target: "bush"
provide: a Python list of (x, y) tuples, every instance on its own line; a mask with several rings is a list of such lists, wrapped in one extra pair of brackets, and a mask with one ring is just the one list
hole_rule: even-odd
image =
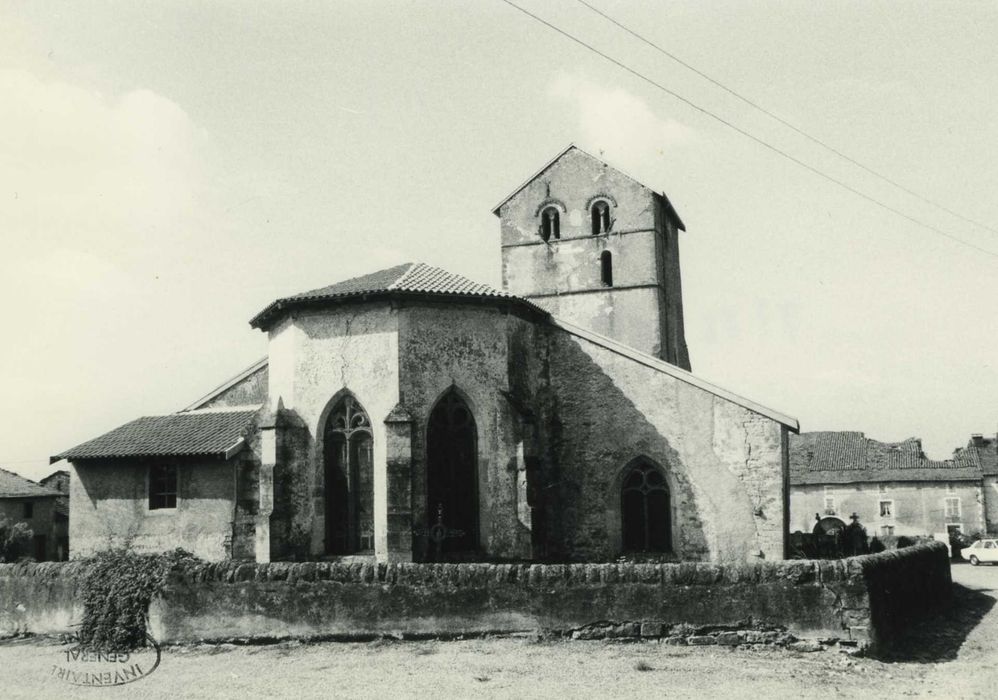
[(15, 562), (29, 556), (30, 549), (33, 538), (33, 532), (24, 522), (12, 523), (0, 514), (0, 562)]
[(79, 637), (82, 646), (95, 651), (122, 652), (145, 646), (147, 633), (146, 620), (151, 599), (162, 590), (171, 572), (189, 567), (200, 560), (182, 549), (160, 554), (138, 554), (127, 548), (104, 550), (88, 561), (82, 584), (84, 611)]

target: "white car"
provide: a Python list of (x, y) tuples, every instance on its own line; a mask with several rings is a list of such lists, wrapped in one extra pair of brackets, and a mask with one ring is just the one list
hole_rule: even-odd
[(998, 540), (994, 539), (982, 539), (963, 549), (962, 554), (963, 558), (969, 560), (970, 564), (975, 566), (983, 562), (995, 564), (998, 563)]

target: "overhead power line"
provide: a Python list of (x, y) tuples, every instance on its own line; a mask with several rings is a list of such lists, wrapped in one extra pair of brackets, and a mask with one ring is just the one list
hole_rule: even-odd
[(977, 226), (994, 234), (998, 234), (998, 229), (964, 215), (916, 191), (911, 189), (814, 136), (705, 73), (589, 3), (585, 0), (575, 1), (613, 24), (625, 32), (748, 105), (807, 139), (839, 157), (898, 189), (967, 223)]
[(509, 0), (500, 0), (506, 4), (527, 16), (647, 83), (771, 151), (847, 191), (923, 228), (991, 257), (998, 258), (998, 253), (981, 247), (913, 217), (894, 207), (875, 198), (799, 159), (692, 101), (669, 88), (587, 43), (579, 38)]

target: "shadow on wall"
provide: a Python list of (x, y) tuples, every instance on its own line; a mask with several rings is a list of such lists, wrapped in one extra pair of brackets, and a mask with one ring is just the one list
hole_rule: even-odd
[[(683, 433), (689, 444), (702, 444), (704, 461), (718, 462), (718, 468), (698, 474), (698, 489), (695, 494), (687, 467), (669, 441), (601, 367), (569, 335), (555, 331), (550, 339), (549, 372), (552, 398), (544, 414), (545, 435), (558, 436), (547, 444), (548, 466), (540, 485), (546, 497), (549, 548), (555, 558), (598, 561), (621, 555), (620, 489), (621, 471), (636, 458), (644, 456), (661, 467), (667, 475), (674, 512), (672, 525), (673, 553), (682, 560), (708, 560), (719, 548), (709, 546), (704, 519), (708, 517), (713, 533), (730, 532), (732, 523), (744, 523), (752, 532), (746, 532), (739, 542), (724, 542), (726, 558), (744, 560), (749, 557), (749, 543), (755, 536), (752, 504), (737, 477), (720, 464), (712, 449), (713, 397), (703, 394), (706, 419), (682, 415), (690, 406), (681, 406), (676, 393), (660, 395), (658, 400), (673, 406), (676, 433)], [(654, 370), (634, 367), (635, 378), (643, 371), (652, 376)], [(675, 381), (662, 376), (663, 388), (670, 389)]]

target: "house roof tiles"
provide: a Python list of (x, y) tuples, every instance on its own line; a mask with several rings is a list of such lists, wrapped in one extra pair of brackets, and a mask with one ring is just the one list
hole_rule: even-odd
[(174, 456), (229, 456), (238, 449), (257, 412), (255, 407), (233, 410), (192, 411), (159, 416), (147, 416), (132, 421), (98, 437), (63, 452), (52, 458), (72, 460), (132, 457)]
[(0, 498), (56, 497), (62, 495), (53, 489), (46, 487), (7, 470), (0, 468)]
[(923, 454), (920, 440), (914, 437), (898, 443), (886, 443), (867, 438), (862, 432), (809, 432), (790, 437), (790, 478), (793, 485), (898, 481), (945, 481), (978, 480), (982, 477), (981, 462), (977, 456), (959, 450), (952, 460), (930, 460)]

